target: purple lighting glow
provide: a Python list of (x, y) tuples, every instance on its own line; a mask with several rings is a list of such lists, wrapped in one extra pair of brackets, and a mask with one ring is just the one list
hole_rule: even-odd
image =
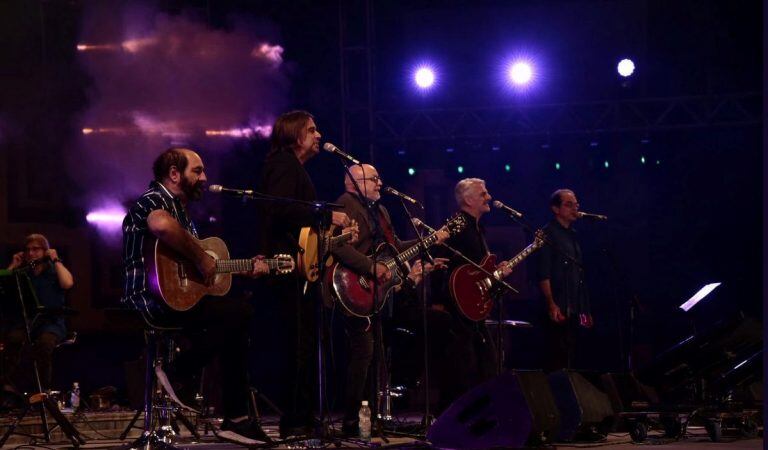
[(96, 210), (89, 212), (86, 216), (86, 221), (91, 224), (101, 229), (110, 230), (119, 230), (126, 213), (123, 209), (111, 208), (109, 209)]

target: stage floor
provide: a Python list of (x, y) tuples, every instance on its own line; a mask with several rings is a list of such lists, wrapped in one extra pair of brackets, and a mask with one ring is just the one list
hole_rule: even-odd
[[(126, 448), (140, 433), (140, 429), (133, 429), (124, 441), (119, 440), (120, 435), (133, 417), (134, 413), (129, 411), (122, 412), (93, 412), (67, 416), (88, 442), (80, 448)], [(724, 437), (722, 442), (712, 442), (703, 428), (691, 426), (685, 438), (677, 441), (661, 438), (661, 432), (655, 433), (651, 429), (646, 445), (662, 445), (666, 449), (718, 448), (740, 450), (754, 450), (763, 448), (763, 438), (739, 439)], [(434, 448), (425, 441), (410, 437), (386, 434), (387, 443), (381, 437), (374, 437), (370, 443), (354, 440), (338, 440), (324, 443), (317, 440), (284, 443), (270, 447), (276, 449), (319, 448)], [(244, 446), (218, 440), (211, 432), (203, 434), (203, 424), (198, 429), (201, 434), (201, 441), (195, 441), (192, 435), (182, 427), (182, 432), (175, 445), (180, 448), (200, 450), (211, 450), (245, 448)], [(63, 449), (72, 447), (58, 429), (52, 433), (52, 443), (47, 443), (40, 438), (34, 439), (20, 435), (12, 435), (2, 448), (50, 448)], [(602, 442), (555, 444), (552, 448), (587, 448), (624, 449), (635, 448), (639, 444), (634, 444), (627, 433), (612, 433)], [(35, 434), (40, 432), (40, 417), (26, 417), (17, 431)], [(262, 421), (266, 432), (274, 439), (278, 439), (277, 417), (265, 416)], [(5, 416), (0, 418), (0, 432), (4, 433), (11, 418)], [(419, 415), (409, 415), (403, 423), (418, 423)]]

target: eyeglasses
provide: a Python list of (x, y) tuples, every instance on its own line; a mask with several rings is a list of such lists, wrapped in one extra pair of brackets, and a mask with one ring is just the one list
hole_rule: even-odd
[(358, 181), (372, 181), (375, 183), (381, 182), (383, 180), (378, 176), (379, 175), (368, 178), (359, 178)]

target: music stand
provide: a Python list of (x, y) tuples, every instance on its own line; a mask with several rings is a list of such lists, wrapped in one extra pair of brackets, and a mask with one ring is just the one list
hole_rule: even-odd
[[(16, 416), (0, 440), (0, 448), (4, 445), (11, 434), (15, 434), (34, 438), (38, 436), (14, 431), (19, 424), (32, 408), (33, 404), (39, 403), (44, 438), (46, 442), (51, 442), (51, 429), (48, 424), (46, 411), (51, 415), (64, 434), (70, 441), (75, 449), (86, 443), (84, 439), (59, 409), (55, 402), (43, 391), (37, 361), (33, 357), (33, 372), (37, 388), (37, 392), (29, 396), (24, 406)], [(1, 303), (11, 305), (16, 304), (20, 310), (23, 324), (25, 329), (27, 344), (33, 345), (31, 323), (29, 316), (31, 311), (37, 311), (39, 303), (30, 279), (26, 272), (28, 266), (18, 270), (0, 270), (0, 281), (5, 281), (0, 287), (0, 294), (7, 299)], [(25, 298), (25, 290), (31, 299)]]

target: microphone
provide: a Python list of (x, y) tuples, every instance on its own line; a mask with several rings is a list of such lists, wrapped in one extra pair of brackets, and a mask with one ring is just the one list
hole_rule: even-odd
[(226, 188), (220, 185), (215, 184), (209, 186), (208, 191), (214, 193), (218, 193), (231, 195), (236, 196), (244, 197), (253, 196), (254, 192), (253, 190), (246, 190), (234, 189)]
[(577, 212), (578, 217), (582, 219), (586, 219), (602, 221), (608, 220), (608, 217), (604, 215), (587, 213), (578, 211), (580, 212)]
[(356, 165), (360, 165), (359, 161), (341, 150), (333, 144), (329, 142), (327, 142), (323, 145), (323, 149), (331, 153), (333, 153), (347, 160)]
[(418, 218), (414, 217), (413, 219), (412, 217), (412, 223), (417, 227), (422, 228), (431, 234), (437, 232), (433, 228), (426, 224)]
[(522, 218), (523, 214), (497, 200), (493, 202), (493, 206), (498, 209), (500, 209), (509, 214), (517, 218)]
[(395, 189), (388, 186), (382, 188), (382, 191), (391, 195), (396, 196), (404, 200), (416, 205), (423, 206), (418, 201), (407, 195), (400, 192)]

